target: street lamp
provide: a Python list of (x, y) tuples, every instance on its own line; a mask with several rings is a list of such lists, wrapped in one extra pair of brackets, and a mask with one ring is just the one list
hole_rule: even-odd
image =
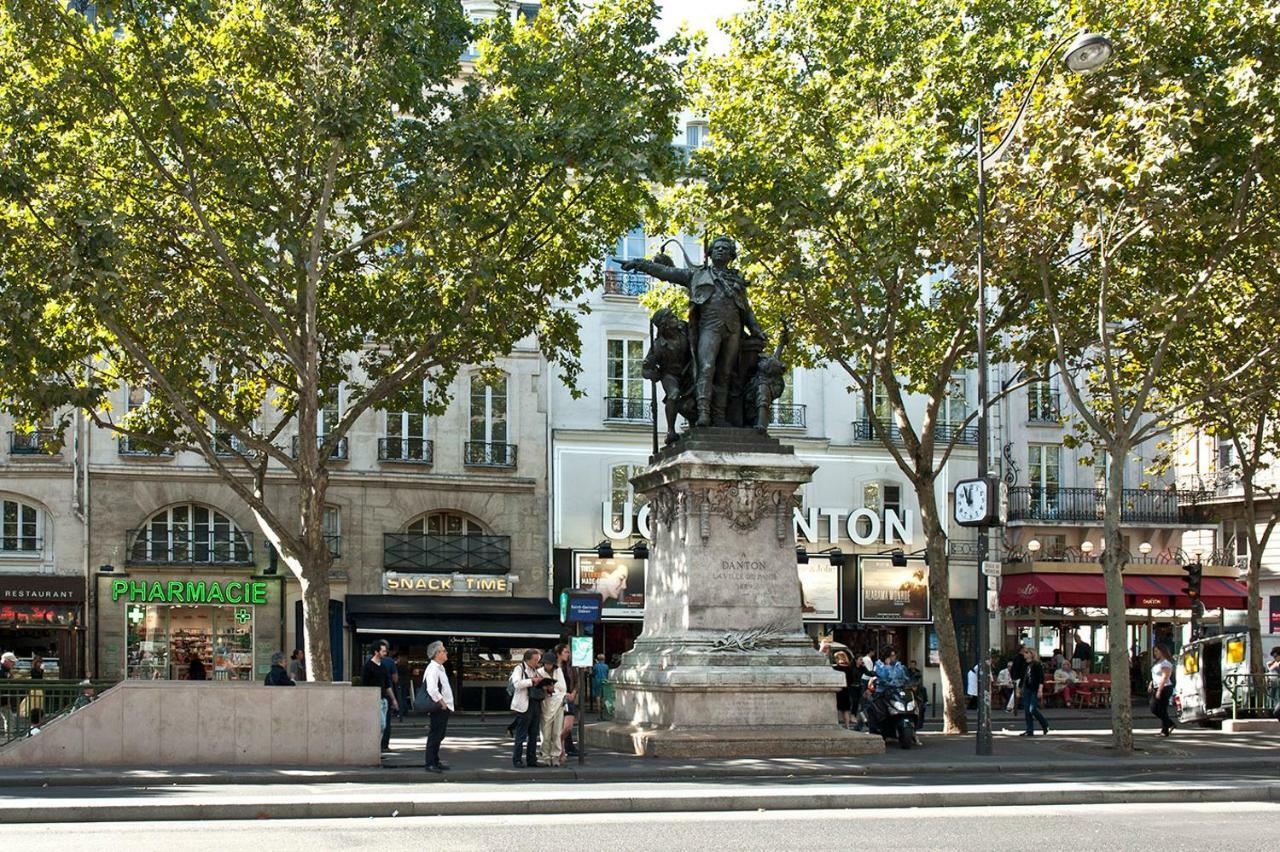
[(1038, 539), (1031, 539), (1027, 544), (1027, 549), (1034, 559), (1041, 549), (1042, 545)]
[[(1115, 52), (1111, 42), (1103, 35), (1083, 32), (1059, 41), (1040, 64), (1020, 104), (1014, 120), (990, 154), (984, 154), (982, 114), (979, 110), (976, 128), (978, 246), (977, 251), (978, 301), (977, 317), (978, 403), (978, 479), (988, 479), (989, 432), (988, 409), (989, 403), (985, 268), (986, 170), (1002, 159), (1024, 121), (1031, 96), (1056, 54), (1069, 70), (1082, 74), (1096, 71), (1108, 62)], [(979, 684), (988, 684), (991, 678), (989, 655), (990, 632), (986, 578), (980, 571), (978, 578), (978, 631)], [(976, 749), (978, 755), (992, 755), (992, 739), (989, 690), (979, 689)], [(979, 527), (978, 560), (980, 565), (987, 559), (989, 528)], [(1069, 40), (1071, 45), (1058, 54)]]
[(1086, 540), (1081, 544), (1080, 549), (1086, 558), (1091, 557), (1094, 547), (1093, 542)]

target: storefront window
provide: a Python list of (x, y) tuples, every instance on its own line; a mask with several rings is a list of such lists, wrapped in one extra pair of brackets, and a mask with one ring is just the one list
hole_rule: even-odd
[(183, 605), (129, 604), (126, 610), (127, 628), (127, 677), (131, 679), (189, 679), (193, 663), (198, 660), (197, 671), (203, 666), (207, 680), (253, 680), (253, 611), (251, 607)]

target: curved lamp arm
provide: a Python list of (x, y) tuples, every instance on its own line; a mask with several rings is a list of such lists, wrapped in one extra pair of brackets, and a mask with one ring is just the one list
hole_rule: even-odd
[(1040, 65), (1020, 103), (1014, 121), (1006, 131), (994, 149), (981, 158), (984, 169), (988, 169), (1001, 161), (1017, 132), (1024, 121), (1031, 96), (1035, 90), (1050, 63), (1059, 55), (1059, 51), (1077, 35), (1072, 33), (1059, 40), (1053, 47)]

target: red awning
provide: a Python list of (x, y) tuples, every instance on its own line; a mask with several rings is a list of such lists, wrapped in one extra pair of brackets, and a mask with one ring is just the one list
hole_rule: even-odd
[[(1105, 581), (1099, 574), (1031, 573), (1011, 575), (1004, 578), (999, 598), (1000, 606), (1054, 606), (1106, 608)], [(1191, 600), (1181, 593), (1184, 583), (1180, 576), (1125, 575), (1124, 580), (1125, 606), (1132, 608), (1173, 609), (1191, 609)], [(1202, 599), (1207, 609), (1247, 609), (1247, 588), (1236, 580), (1219, 577), (1204, 577), (1202, 584)]]

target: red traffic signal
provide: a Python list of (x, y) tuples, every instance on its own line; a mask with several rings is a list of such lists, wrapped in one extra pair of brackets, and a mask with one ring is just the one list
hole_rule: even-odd
[(1199, 600), (1201, 595), (1203, 575), (1203, 568), (1202, 564), (1198, 562), (1182, 566), (1186, 576), (1183, 594), (1190, 598), (1195, 602)]

